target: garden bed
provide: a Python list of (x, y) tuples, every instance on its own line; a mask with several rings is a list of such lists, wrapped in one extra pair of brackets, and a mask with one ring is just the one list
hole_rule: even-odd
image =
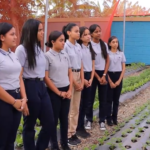
[[(133, 98), (128, 100), (124, 102), (124, 105), (122, 105), (119, 107), (118, 120), (119, 124), (122, 124), (125, 120), (129, 118), (135, 114), (137, 109), (144, 104), (147, 103), (148, 98), (149, 100), (150, 91), (150, 87), (148, 87)], [(95, 116), (94, 119), (94, 121), (92, 125), (92, 130), (89, 131), (90, 134), (91, 132), (91, 137), (87, 139), (81, 139), (82, 141), (82, 143), (76, 147), (72, 147), (72, 150), (92, 150), (92, 148), (97, 147), (98, 147), (99, 143), (99, 140), (101, 140), (101, 138), (104, 138), (109, 135), (113, 135), (116, 128), (116, 126), (110, 127), (106, 125), (107, 130), (106, 132), (102, 131), (100, 131), (99, 126), (98, 120)], [(121, 128), (121, 133), (124, 132), (126, 132), (122, 129)], [(104, 149), (99, 149), (102, 150), (106, 150)], [(133, 124), (132, 121), (131, 124)], [(118, 134), (120, 132), (119, 130)], [(116, 138), (118, 137), (116, 136), (115, 136)], [(118, 143), (119, 145), (121, 144), (119, 143)], [(133, 150), (135, 149), (130, 149)], [(130, 122), (129, 123), (130, 125)]]

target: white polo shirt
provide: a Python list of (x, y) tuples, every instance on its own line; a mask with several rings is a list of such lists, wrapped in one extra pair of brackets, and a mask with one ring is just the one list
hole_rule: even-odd
[(16, 55), (10, 50), (8, 52), (2, 49), (0, 49), (0, 85), (3, 89), (8, 90), (12, 90), (16, 89), (20, 87), (20, 81), (19, 77), (21, 72), (21, 65)]
[(75, 45), (73, 45), (68, 39), (65, 44), (64, 50), (69, 56), (71, 64), (71, 68), (74, 69), (81, 69), (82, 56), (81, 47), (76, 41)]
[(84, 72), (91, 72), (92, 70), (92, 55), (88, 44), (88, 46), (85, 46), (83, 43), (81, 47), (82, 49), (81, 48), (82, 55), (82, 59)]
[(126, 60), (125, 56), (123, 52), (118, 50), (118, 51), (114, 53), (114, 52), (109, 51), (108, 55), (109, 53), (110, 63), (108, 71), (113, 72), (121, 72), (122, 70), (122, 63), (125, 63), (126, 61)]
[(15, 52), (20, 62), (22, 67), (24, 68), (23, 75), (24, 78), (44, 78), (45, 76), (45, 66), (46, 62), (43, 51), (40, 48), (40, 47), (35, 46), (35, 51), (36, 55), (35, 60), (36, 58), (36, 64), (37, 64), (34, 69), (29, 69), (27, 54), (25, 49), (23, 45), (19, 45), (16, 50)]
[[(105, 68), (106, 61), (103, 56), (102, 54), (101, 45), (100, 47), (100, 42), (98, 43), (94, 43), (96, 42), (91, 41), (92, 46), (94, 51), (95, 51), (96, 55), (95, 56), (95, 70), (98, 70), (103, 71)], [(106, 43), (105, 42), (106, 48), (107, 54), (108, 52), (108, 47)]]
[(46, 71), (49, 71), (49, 77), (57, 88), (65, 87), (69, 85), (70, 83), (68, 73), (68, 69), (72, 67), (71, 66), (68, 54), (64, 51), (60, 51), (59, 53), (51, 49), (49, 51), (45, 53), (46, 63)]

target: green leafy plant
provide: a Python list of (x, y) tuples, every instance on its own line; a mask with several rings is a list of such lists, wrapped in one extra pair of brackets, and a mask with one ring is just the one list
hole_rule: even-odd
[(149, 119), (145, 122), (148, 124), (150, 124), (150, 119)]
[(18, 134), (16, 138), (16, 147), (19, 148), (23, 147), (23, 142), (22, 135), (20, 135)]
[(104, 140), (105, 140), (103, 137), (98, 139), (99, 145), (103, 145), (104, 144)]
[(121, 128), (125, 126), (125, 122), (122, 122), (121, 124), (120, 122), (118, 126)]
[(116, 143), (121, 143), (122, 142), (122, 138), (118, 137), (120, 138), (116, 138)]
[(120, 126), (115, 126), (114, 129), (116, 132), (120, 131)]
[(144, 144), (143, 143), (142, 150), (147, 150), (147, 146), (148, 145)]
[(112, 138), (110, 142), (106, 144), (110, 146), (109, 148), (110, 150), (114, 150), (116, 147), (116, 139), (114, 138)]
[(89, 148), (85, 147), (84, 150), (91, 150)]
[(96, 146), (98, 145), (95, 144), (91, 145), (90, 149), (93, 150), (94, 150), (98, 147)]
[(119, 146), (120, 150), (126, 150), (126, 149), (123, 145), (122, 143), (118, 143), (118, 148)]
[(39, 126), (41, 126), (40, 121), (38, 118), (36, 121), (36, 125)]
[(127, 133), (131, 133), (133, 131), (131, 129), (127, 129), (126, 131)]
[(123, 131), (125, 132), (122, 132), (122, 137), (126, 137), (127, 136), (127, 132)]
[(97, 118), (97, 116), (93, 116), (93, 121), (95, 122)]
[(137, 142), (137, 138), (135, 137), (134, 137), (130, 140), (134, 143)]
[(146, 144), (150, 146), (150, 141), (146, 141)]
[(141, 136), (139, 132), (138, 131), (135, 135), (135, 137), (136, 137), (140, 138)]
[(135, 120), (135, 124), (138, 125), (140, 124), (140, 120)]
[(135, 129), (135, 126), (132, 124), (131, 123), (130, 129)]
[(18, 128), (18, 133), (21, 134), (22, 134), (23, 130), (23, 125), (21, 123)]
[(104, 134), (105, 136), (109, 136), (109, 132), (106, 130)]
[(138, 129), (139, 132), (144, 132), (144, 128), (140, 127)]

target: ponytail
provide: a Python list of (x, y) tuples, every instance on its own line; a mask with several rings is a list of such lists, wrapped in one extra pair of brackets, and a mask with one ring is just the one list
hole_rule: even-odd
[(100, 44), (102, 52), (102, 54), (105, 60), (107, 59), (107, 53), (106, 46), (103, 40), (100, 39)]
[(75, 26), (77, 26), (77, 24), (73, 23), (68, 23), (67, 25), (63, 27), (62, 32), (63, 33), (65, 37), (65, 42), (68, 38), (69, 40), (69, 37), (67, 33), (67, 31), (71, 31), (71, 29)]
[(53, 46), (52, 41), (56, 41), (63, 33), (59, 31), (55, 31), (51, 32), (49, 36), (49, 40), (45, 43), (46, 46), (52, 48)]
[(95, 60), (95, 56), (96, 54), (93, 49), (91, 42), (89, 42), (89, 46), (91, 54), (92, 60)]

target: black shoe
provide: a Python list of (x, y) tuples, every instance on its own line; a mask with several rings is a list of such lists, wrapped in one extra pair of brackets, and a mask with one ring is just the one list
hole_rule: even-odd
[(70, 146), (74, 146), (78, 145), (78, 143), (74, 137), (73, 136), (69, 138), (68, 139), (68, 145)]
[(78, 129), (76, 133), (77, 135), (78, 136), (85, 139), (91, 136), (85, 129), (86, 128), (81, 128), (83, 129)]
[(113, 120), (113, 124), (116, 125), (118, 125), (118, 121), (117, 120)]
[(69, 144), (66, 144), (61, 146), (61, 150), (71, 150), (71, 148), (67, 145)]
[(72, 137), (77, 143), (78, 144), (82, 143), (81, 142), (81, 141), (77, 136), (75, 133)]
[(107, 125), (109, 126), (113, 126), (113, 122), (109, 120), (108, 122), (107, 120)]

